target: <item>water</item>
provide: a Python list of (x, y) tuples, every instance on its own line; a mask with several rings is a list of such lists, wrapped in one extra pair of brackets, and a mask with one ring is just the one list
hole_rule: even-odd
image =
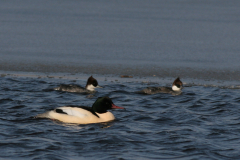
[[(13, 0), (0, 2), (0, 131), (0, 158), (5, 159), (185, 159), (239, 159), (240, 155), (239, 136), (239, 120), (240, 58), (239, 38), (240, 32), (240, 0), (234, 0), (154, 0), (146, 1), (142, 0), (100, 1), (69, 1), (55, 0), (49, 1)], [(127, 110), (112, 110), (117, 120), (101, 124), (76, 125), (63, 123), (46, 119), (35, 119), (31, 117), (54, 108), (66, 105), (83, 105), (90, 106), (100, 96), (110, 96), (116, 105), (123, 106)], [(104, 88), (92, 95), (75, 93), (58, 92), (49, 90), (62, 83), (66, 84), (73, 83), (85, 85), (87, 78), (92, 74)], [(150, 86), (170, 86), (174, 79), (179, 76), (184, 83), (183, 93), (178, 96), (166, 94), (145, 95), (134, 92)], [(120, 78), (121, 75), (128, 75), (134, 78)]]
[(166, 77), (174, 77), (179, 76), (187, 78), (204, 78), (227, 80), (240, 80), (240, 75), (239, 64), (240, 58), (239, 54), (240, 48), (239, 43), (240, 25), (240, 0), (203, 0), (196, 0), (192, 1), (184, 0), (154, 0), (148, 1), (142, 0), (104, 1), (100, 2), (96, 1), (58, 1), (54, 0), (50, 2), (46, 0), (40, 1), (33, 1), (29, 0), (19, 1), (15, 0), (13, 1), (4, 1), (0, 2), (0, 32), (0, 47), (1, 49), (0, 70), (9, 71), (52, 72), (61, 72), (99, 74), (132, 74), (142, 76), (149, 76), (156, 75)]
[[(151, 81), (151, 77), (143, 79), (139, 78), (122, 78), (110, 76), (93, 75), (98, 79), (99, 84), (105, 87), (92, 95), (77, 93), (71, 93), (54, 91), (48, 90), (62, 83), (68, 84), (73, 83), (85, 85), (86, 81), (88, 75), (74, 75), (48, 76), (41, 74), (37, 75), (9, 74), (1, 77), (0, 100), (1, 111), (0, 114), (0, 126), (1, 130), (0, 139), (0, 154), (2, 159), (97, 159), (238, 159), (240, 155), (240, 130), (239, 105), (240, 99), (238, 87), (234, 88), (221, 86), (210, 86), (194, 85), (183, 81), (185, 86), (182, 94), (178, 96), (174, 96), (170, 94), (161, 94), (149, 95), (139, 94), (135, 92), (149, 86), (167, 86), (172, 83), (164, 83), (160, 80), (157, 82)], [(117, 119), (109, 123), (81, 125), (67, 124), (60, 122), (47, 119), (34, 119), (31, 117), (60, 106), (69, 105), (82, 105), (91, 106), (94, 101), (101, 96), (107, 96), (111, 97), (116, 105), (125, 107), (127, 110), (115, 110), (111, 111)]]

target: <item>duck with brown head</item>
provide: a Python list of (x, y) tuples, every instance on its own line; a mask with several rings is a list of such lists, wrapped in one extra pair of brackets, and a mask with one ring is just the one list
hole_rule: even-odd
[(183, 83), (181, 81), (179, 77), (176, 79), (175, 79), (172, 85), (172, 87), (148, 87), (138, 92), (141, 93), (149, 94), (164, 93), (169, 93), (173, 95), (177, 95), (181, 94), (181, 91), (183, 87)]
[(181, 90), (183, 87), (183, 83), (181, 81), (179, 77), (173, 82), (172, 86), (172, 90), (175, 91), (181, 91)]
[(95, 91), (95, 88), (101, 88), (103, 87), (99, 86), (97, 80), (91, 76), (90, 76), (87, 81), (87, 83), (85, 87), (85, 88), (78, 85), (72, 84), (62, 84), (58, 87), (54, 88), (54, 90), (69, 92), (91, 92)]

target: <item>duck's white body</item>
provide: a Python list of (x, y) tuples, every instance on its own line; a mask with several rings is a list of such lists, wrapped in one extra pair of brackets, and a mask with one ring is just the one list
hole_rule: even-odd
[[(54, 110), (41, 114), (37, 115), (36, 118), (48, 118), (58, 120), (67, 123), (76, 123), (81, 124), (98, 123), (110, 121), (115, 119), (114, 115), (111, 112), (101, 113), (102, 114), (95, 112), (97, 114), (95, 115), (91, 112), (82, 108), (74, 107), (59, 107)], [(65, 113), (57, 113), (56, 110), (59, 109), (63, 111)]]

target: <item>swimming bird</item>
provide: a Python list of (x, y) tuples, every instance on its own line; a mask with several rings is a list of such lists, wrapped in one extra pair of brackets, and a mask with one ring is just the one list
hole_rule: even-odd
[(169, 93), (175, 95), (176, 95), (180, 94), (183, 87), (183, 83), (181, 81), (179, 77), (176, 79), (175, 79), (172, 85), (172, 87), (148, 87), (140, 91), (140, 93), (150, 94), (163, 93)]
[(106, 110), (113, 109), (124, 109), (126, 108), (116, 106), (109, 97), (99, 97), (92, 106), (93, 107), (79, 106), (68, 106), (60, 107), (42, 114), (38, 114), (35, 118), (49, 118), (54, 120), (58, 120), (62, 122), (69, 123), (87, 124), (92, 123), (98, 123), (110, 121), (114, 120), (115, 118), (113, 114)]
[(103, 87), (99, 86), (97, 80), (91, 76), (90, 76), (87, 81), (87, 83), (85, 87), (86, 88), (80, 87), (82, 86), (72, 84), (66, 85), (67, 84), (62, 84), (58, 87), (54, 88), (54, 90), (62, 91), (71, 92), (91, 92), (95, 91), (95, 88), (101, 88)]

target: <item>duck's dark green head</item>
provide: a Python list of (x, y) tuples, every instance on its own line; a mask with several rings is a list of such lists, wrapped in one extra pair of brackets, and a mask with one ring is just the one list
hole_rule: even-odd
[(124, 109), (126, 108), (116, 106), (109, 97), (99, 97), (92, 106), (93, 111), (99, 113), (105, 113), (108, 111), (106, 110), (113, 109)]

